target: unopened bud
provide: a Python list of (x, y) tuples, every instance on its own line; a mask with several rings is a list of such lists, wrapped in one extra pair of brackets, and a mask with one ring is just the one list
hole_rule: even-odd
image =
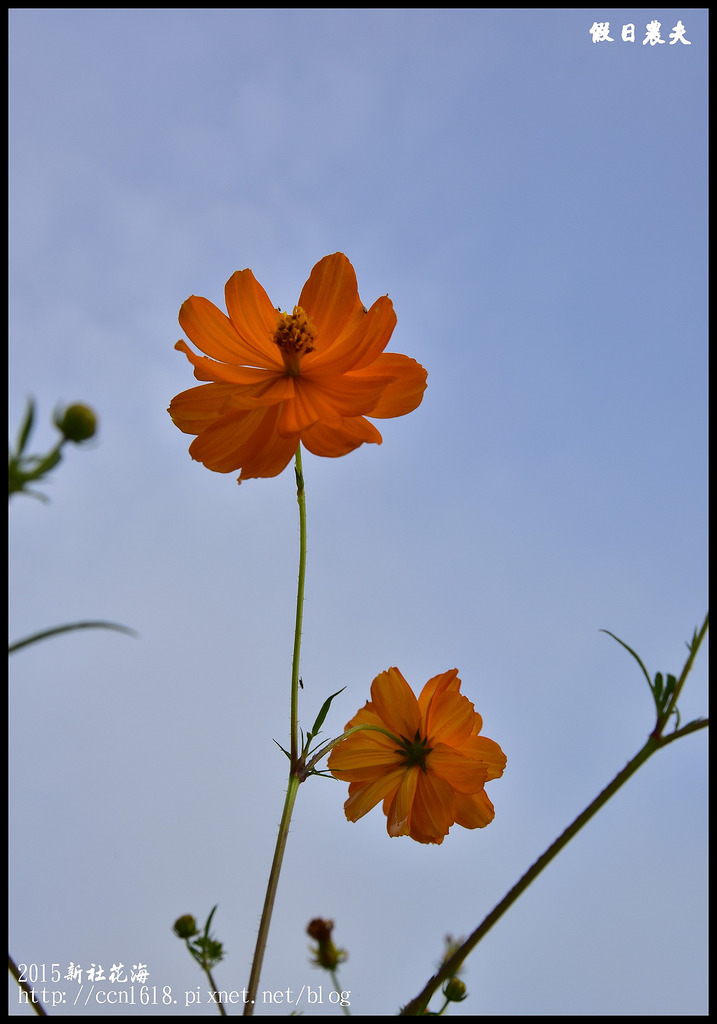
[(76, 443), (80, 443), (90, 438), (96, 433), (97, 425), (97, 419), (93, 410), (85, 405), (77, 403), (67, 407), (63, 414), (55, 413), (55, 424), (67, 440)]
[(173, 928), (176, 935), (182, 939), (188, 939), (197, 934), (198, 930), (195, 918), (191, 915), (187, 914), (180, 917), (175, 921)]
[(446, 999), (450, 1001), (461, 1002), (467, 997), (467, 991), (465, 983), (459, 977), (453, 977), (446, 982), (443, 988), (443, 992)]

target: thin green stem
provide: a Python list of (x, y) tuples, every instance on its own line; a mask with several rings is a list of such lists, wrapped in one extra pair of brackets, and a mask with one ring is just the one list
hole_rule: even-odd
[(226, 1011), (222, 1002), (218, 997), (219, 991), (213, 978), (210, 968), (206, 965), (202, 965), (202, 968), (207, 976), (210, 984), (212, 993), (218, 998), (214, 999), (218, 1006), (220, 1015), (227, 1016)]
[(244, 1015), (253, 1015), (255, 1002), (277, 888), (287, 840), (292, 813), (300, 781), (295, 775), (290, 775), (269, 879), (247, 991)]
[(290, 704), (290, 770), (286, 794), (259, 929), (246, 996), (244, 1015), (253, 1015), (254, 1008), (274, 904), (294, 806), (299, 786), (302, 780), (298, 736), (298, 695), (306, 561), (306, 509), (300, 444), (295, 455), (295, 471), (297, 487), (297, 502), (299, 507), (300, 539), (299, 567), (292, 667)]
[(700, 631), (695, 633), (693, 641), (689, 648), (689, 654), (673, 693), (664, 712), (658, 719), (654, 735), (661, 736), (662, 731), (676, 708), (677, 701), (708, 628), (709, 624), (709, 612), (707, 614)]
[(297, 501), (299, 508), (300, 542), (299, 568), (292, 668), (290, 718), (290, 740), (291, 764), (293, 768), (299, 756), (298, 733), (298, 698), (300, 667), (300, 655), (302, 631), (306, 559), (306, 508), (304, 482), (301, 455), (301, 448), (299, 444), (295, 458), (295, 471), (297, 487)]
[(340, 1004), (342, 1010), (345, 1015), (351, 1015), (349, 1007), (344, 1002), (341, 997), (342, 990), (339, 984), (337, 972), (335, 968), (334, 968), (329, 971), (334, 987), (334, 989), (339, 996)]

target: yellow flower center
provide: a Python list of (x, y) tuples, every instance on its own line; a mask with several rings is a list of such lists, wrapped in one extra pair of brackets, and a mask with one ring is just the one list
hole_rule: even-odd
[(280, 349), (287, 373), (291, 376), (298, 376), (300, 372), (300, 362), (303, 355), (314, 350), (314, 343), (317, 333), (311, 321), (301, 307), (295, 306), (292, 314), (286, 313), (280, 313), (277, 320), (277, 325), (272, 339)]
[(431, 752), (433, 748), (427, 747), (428, 738), (421, 738), (417, 730), (413, 742), (404, 737), (400, 738), (401, 746), (394, 752), (405, 757), (405, 764), (407, 768), (418, 765), (425, 774), (426, 770), (426, 758)]

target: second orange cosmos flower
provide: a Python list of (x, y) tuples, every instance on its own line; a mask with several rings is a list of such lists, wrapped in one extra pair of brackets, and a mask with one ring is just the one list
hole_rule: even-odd
[(349, 794), (344, 813), (351, 822), (359, 819), (381, 801), (387, 818), (387, 830), (391, 837), (407, 835), (419, 842), (440, 844), (454, 822), (469, 829), (484, 827), (494, 818), (494, 808), (483, 787), (488, 781), (502, 776), (507, 760), (498, 743), (480, 735), (482, 720), (471, 702), (460, 691), (461, 682), (454, 668), (427, 681), (418, 698), (397, 668), (391, 668), (377, 676), (371, 687), (371, 700), (346, 724), (346, 731), (360, 725), (373, 727), (356, 731), (332, 749), (327, 765), (334, 777), (349, 782)]
[(182, 432), (197, 435), (189, 450), (192, 457), (214, 471), (226, 473), (241, 469), (240, 479), (276, 476), (287, 466), (301, 442), (314, 455), (334, 457), (344, 455), (366, 442), (382, 443), (381, 433), (364, 417), (389, 418), (408, 414), (420, 404), (426, 385), (426, 371), (418, 362), (404, 355), (384, 352), (397, 321), (391, 300), (383, 295), (367, 311), (360, 300), (353, 266), (341, 252), (323, 258), (313, 269), (291, 314), (278, 312), (250, 270), (237, 271), (227, 282), (225, 294), (228, 317), (206, 298), (192, 296), (180, 307), (179, 322), (188, 337), (205, 355), (196, 355), (183, 340), (175, 345), (193, 363), (195, 378), (206, 383), (183, 392), (173, 399), (168, 411)]

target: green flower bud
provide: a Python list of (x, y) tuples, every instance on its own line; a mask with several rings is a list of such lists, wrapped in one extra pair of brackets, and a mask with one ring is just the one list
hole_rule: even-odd
[(55, 423), (66, 439), (75, 443), (80, 443), (90, 438), (96, 433), (97, 425), (97, 419), (93, 410), (85, 405), (77, 403), (68, 407), (62, 415), (56, 412)]
[(459, 977), (453, 977), (446, 982), (443, 988), (443, 992), (446, 999), (450, 1001), (461, 1002), (467, 997), (467, 991), (465, 983)]
[(181, 939), (188, 939), (197, 934), (198, 930), (195, 918), (191, 915), (187, 914), (180, 917), (175, 921), (173, 928), (176, 935)]

